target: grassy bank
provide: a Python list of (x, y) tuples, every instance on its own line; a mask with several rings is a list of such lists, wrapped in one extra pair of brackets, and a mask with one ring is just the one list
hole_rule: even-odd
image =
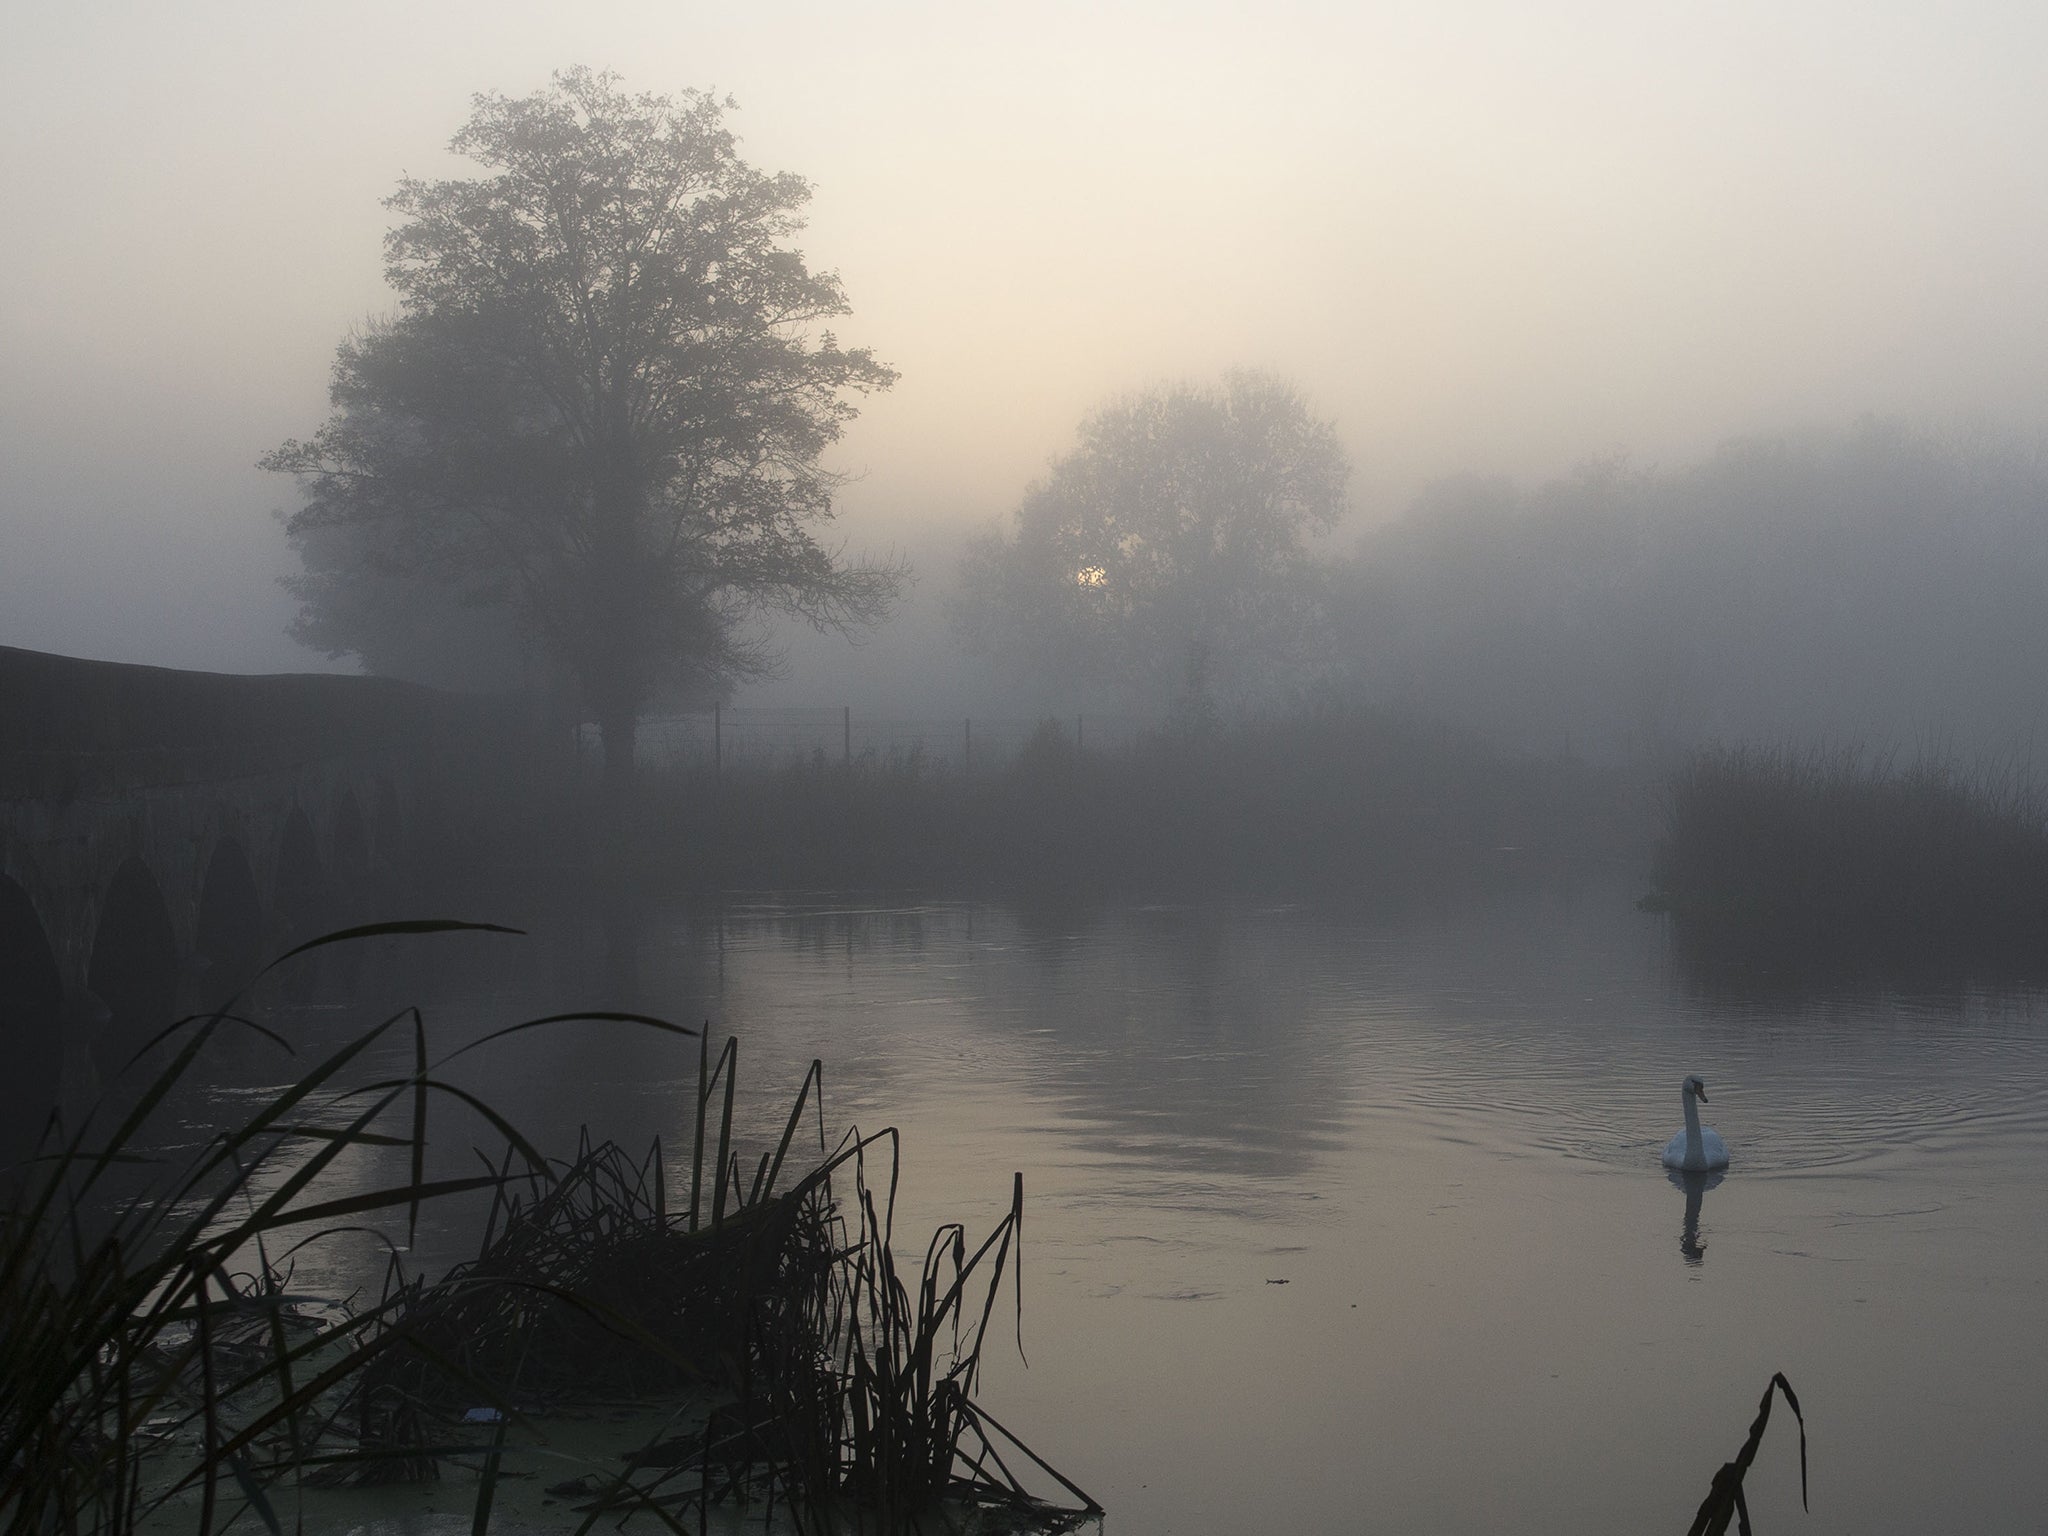
[(1423, 720), (1356, 710), (1334, 710), (1181, 731), (1163, 730), (1110, 752), (1078, 746), (1069, 726), (1048, 721), (1009, 764), (972, 773), (909, 756), (807, 761), (717, 774), (700, 767), (650, 774), (644, 788), (642, 849), (659, 877), (695, 887), (926, 885), (980, 894), (1030, 890), (1411, 893), (1474, 885), (1539, 881), (1639, 859), (1644, 839), (1623, 778), (1572, 761), (1509, 755)]
[(1700, 754), (1676, 774), (1670, 788), (1663, 834), (1653, 857), (1653, 890), (1645, 905), (1670, 912), (1683, 957), (1705, 975), (1787, 980), (1928, 982), (2029, 980), (2048, 976), (2048, 809), (2023, 775), (1969, 771), (1941, 760), (1905, 764), (1857, 751), (1811, 752), (1747, 748)]

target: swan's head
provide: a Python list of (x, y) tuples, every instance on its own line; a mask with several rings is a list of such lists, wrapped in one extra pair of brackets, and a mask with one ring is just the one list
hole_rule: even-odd
[(1689, 1075), (1684, 1081), (1682, 1090), (1685, 1095), (1694, 1096), (1702, 1102), (1709, 1102), (1704, 1081), (1696, 1075)]

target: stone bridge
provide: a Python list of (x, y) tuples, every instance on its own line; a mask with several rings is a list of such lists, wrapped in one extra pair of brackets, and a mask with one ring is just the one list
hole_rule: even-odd
[(92, 662), (0, 647), (0, 1064), (0, 1152), (24, 1150), (37, 1109), (90, 1089), (177, 1013), (217, 1004), (281, 948), (322, 929), (413, 912), (417, 883), (450, 853), (450, 838), (478, 827), (481, 800), (510, 811), (505, 797), (532, 789), (517, 770), (533, 756), (516, 710), (502, 701), (455, 697), (384, 679), (323, 675), (241, 677)]

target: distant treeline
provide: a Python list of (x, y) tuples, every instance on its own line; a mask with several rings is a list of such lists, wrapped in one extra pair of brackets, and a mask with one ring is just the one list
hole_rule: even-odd
[(1607, 462), (1531, 492), (1483, 479), (1447, 482), (1426, 493), (1406, 517), (1370, 536), (1353, 564), (1333, 574), (1331, 651), (1338, 678), (1357, 698), (1425, 712), (1502, 744), (1609, 760), (1672, 761), (1696, 743), (1852, 741), (1993, 756), (2026, 751), (2048, 696), (2048, 466), (2039, 454), (1988, 439), (1942, 438), (1869, 422), (1845, 433), (1733, 442), (1692, 467), (1663, 472)]
[(699, 765), (647, 776), (637, 843), (649, 875), (668, 883), (700, 887), (921, 885), (966, 891), (1015, 891), (1344, 893), (1397, 899), (1454, 888), (1545, 880), (1597, 867), (1638, 868), (1648, 835), (1623, 777), (1574, 762), (1503, 752), (1433, 722), (1348, 706), (1190, 729), (1167, 728), (1109, 752), (1076, 746), (1071, 722), (1046, 722), (1019, 755), (1001, 767), (972, 773), (917, 757), (826, 759), (716, 775)]

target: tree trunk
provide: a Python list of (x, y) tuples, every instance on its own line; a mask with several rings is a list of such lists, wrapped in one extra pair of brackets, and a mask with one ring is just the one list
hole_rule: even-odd
[(623, 398), (614, 394), (599, 403), (600, 432), (616, 427), (594, 444), (590, 565), (593, 630), (583, 669), (584, 689), (594, 704), (603, 744), (602, 812), (612, 857), (625, 854), (635, 798), (635, 739), (639, 706), (646, 696), (642, 670), (648, 663), (642, 626), (645, 570), (638, 539), (643, 494), (628, 433), (612, 419), (625, 409)]

